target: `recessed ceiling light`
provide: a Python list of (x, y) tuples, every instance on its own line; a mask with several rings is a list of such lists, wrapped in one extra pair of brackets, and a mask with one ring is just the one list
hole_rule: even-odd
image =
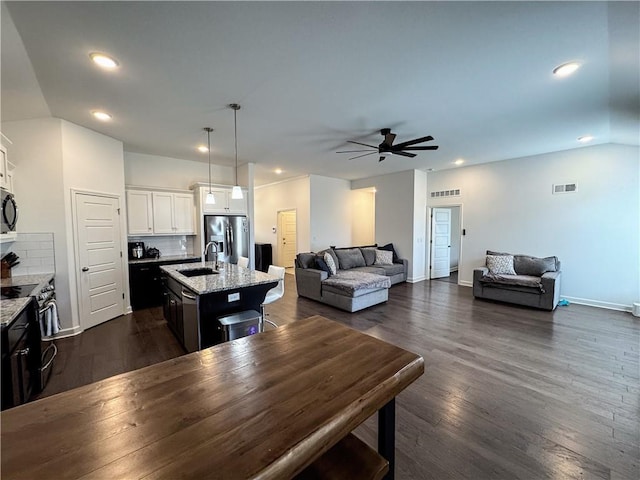
[(109, 114), (105, 112), (95, 110), (90, 113), (95, 117), (95, 118), (101, 121), (108, 121), (112, 119), (112, 115)]
[(594, 137), (591, 135), (585, 135), (577, 138), (578, 141), (584, 143), (586, 143), (592, 141)]
[(553, 74), (559, 77), (565, 77), (570, 75), (580, 68), (580, 63), (576, 62), (570, 62), (558, 66), (553, 70)]
[(90, 54), (91, 60), (99, 66), (106, 69), (113, 69), (118, 68), (119, 64), (114, 58), (102, 53), (94, 52)]
[(463, 159), (458, 159), (454, 161), (454, 164), (457, 165), (461, 165), (466, 161)]
[(207, 146), (203, 145), (199, 145), (197, 148), (198, 151), (202, 153), (207, 153), (208, 151), (208, 150)]
[(283, 170), (282, 172), (282, 169), (278, 168), (273, 171), (278, 175), (282, 174)]

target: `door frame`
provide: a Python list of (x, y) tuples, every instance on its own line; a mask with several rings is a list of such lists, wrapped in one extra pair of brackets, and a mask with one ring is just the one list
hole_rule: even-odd
[(81, 305), (82, 298), (81, 285), (79, 245), (79, 234), (77, 222), (77, 195), (80, 194), (115, 199), (118, 203), (120, 230), (120, 236), (119, 241), (121, 256), (121, 262), (122, 282), (124, 298), (123, 299), (123, 311), (121, 315), (127, 314), (132, 312), (130, 303), (128, 265), (128, 255), (124, 240), (127, 236), (126, 213), (123, 208), (124, 203), (122, 195), (110, 193), (70, 188), (71, 202), (71, 222), (73, 237), (73, 256), (69, 260), (69, 265), (75, 274), (69, 275), (70, 285), (70, 292), (73, 292), (75, 296), (75, 302), (71, 302), (76, 308), (79, 332), (83, 332), (85, 328), (81, 313), (82, 312)]
[[(427, 241), (425, 244), (427, 263), (426, 279), (431, 280), (432, 261), (431, 254), (432, 230), (432, 219), (431, 221), (432, 213), (434, 208), (454, 208), (458, 207), (460, 212), (459, 219), (459, 228), (457, 232), (451, 231), (451, 238), (455, 234), (460, 238), (458, 256), (458, 266), (459, 264), (458, 272), (460, 272), (460, 265), (462, 265), (464, 236), (462, 235), (463, 225), (463, 203), (450, 203), (443, 205), (427, 205), (427, 214), (426, 218), (427, 230)], [(458, 285), (462, 285), (460, 276), (458, 273)]]
[(282, 235), (281, 220), (281, 214), (285, 212), (294, 212), (296, 217), (296, 223), (295, 227), (296, 231), (296, 251), (298, 242), (297, 240), (298, 236), (297, 208), (284, 208), (276, 210), (276, 223), (277, 227), (276, 244), (276, 250), (278, 263), (276, 263), (280, 266), (284, 266), (283, 264), (281, 244)]

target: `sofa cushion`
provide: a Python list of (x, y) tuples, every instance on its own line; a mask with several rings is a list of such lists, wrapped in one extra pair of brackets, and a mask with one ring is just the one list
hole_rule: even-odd
[(557, 257), (554, 256), (550, 257), (541, 258), (523, 255), (514, 255), (514, 269), (518, 275), (527, 275), (541, 277), (544, 273), (557, 271)]
[(297, 258), (300, 268), (306, 269), (307, 268), (316, 268), (316, 253), (297, 253)]
[(535, 288), (544, 293), (544, 288), (543, 288), (540, 276), (520, 275), (509, 275), (489, 274), (482, 277), (479, 281), (485, 284), (491, 284), (497, 286), (517, 286)]
[(340, 268), (339, 261), (338, 257), (337, 257), (333, 248), (328, 248), (317, 253), (324, 256), (324, 253), (328, 253), (331, 255), (335, 265), (336, 269), (336, 270)]
[(320, 270), (327, 272), (330, 277), (332, 275), (331, 270), (324, 259), (324, 257), (316, 254), (315, 259), (315, 267)]
[(365, 261), (365, 265), (368, 266), (373, 265), (375, 261), (375, 255), (376, 247), (361, 247), (360, 249), (362, 254)]
[(514, 257), (510, 255), (486, 255), (486, 265), (489, 269), (490, 273), (496, 275), (516, 275), (514, 268)]
[(328, 287), (331, 292), (345, 294), (351, 296), (357, 296), (361, 291), (366, 290), (384, 288), (389, 288), (391, 285), (390, 279), (385, 276), (368, 273), (360, 271), (348, 270), (341, 270), (339, 273), (322, 281), (322, 286), (323, 290)]
[(392, 257), (392, 261), (393, 263), (397, 263), (399, 262), (399, 258), (394, 248), (393, 243), (389, 243), (381, 247), (378, 247), (379, 250), (384, 250), (391, 251), (393, 255)]
[(329, 269), (329, 271), (331, 275), (335, 275), (337, 272), (337, 267), (336, 263), (333, 258), (333, 257), (329, 252), (325, 251), (323, 255), (323, 259)]
[(386, 276), (391, 276), (404, 273), (404, 264), (393, 263), (395, 264), (383, 265), (374, 265), (378, 270), (382, 270), (382, 274)]
[(338, 258), (340, 267), (338, 267), (342, 270), (348, 270), (355, 267), (363, 267), (366, 265), (365, 260), (359, 248), (352, 248), (350, 249), (343, 249), (335, 250), (335, 253)]
[(374, 264), (375, 265), (393, 265), (393, 254), (391, 251), (381, 250), (379, 249), (375, 251), (376, 258)]

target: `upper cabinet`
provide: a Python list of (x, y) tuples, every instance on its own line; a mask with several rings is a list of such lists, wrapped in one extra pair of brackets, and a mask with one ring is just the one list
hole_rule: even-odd
[(156, 191), (127, 189), (128, 235), (192, 235), (196, 234), (194, 218), (195, 212), (193, 193), (187, 193), (167, 191)]
[(215, 198), (215, 204), (206, 204), (206, 198), (210, 188), (207, 187), (200, 187), (200, 197), (203, 214), (247, 214), (247, 190), (243, 188), (243, 199), (235, 199), (231, 198), (232, 187), (218, 187), (212, 188), (211, 191)]
[(7, 156), (7, 152), (6, 148), (2, 145), (0, 145), (0, 187), (5, 189), (10, 190), (9, 173), (9, 168)]

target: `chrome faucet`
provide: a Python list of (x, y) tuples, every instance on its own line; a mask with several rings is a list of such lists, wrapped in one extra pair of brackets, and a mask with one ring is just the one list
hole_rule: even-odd
[(215, 252), (213, 252), (213, 255), (214, 269), (217, 270), (219, 269), (218, 258), (218, 246), (217, 242), (211, 241), (206, 244), (206, 245), (203, 252), (203, 262), (206, 261), (206, 256), (210, 246), (214, 246), (215, 248)]

